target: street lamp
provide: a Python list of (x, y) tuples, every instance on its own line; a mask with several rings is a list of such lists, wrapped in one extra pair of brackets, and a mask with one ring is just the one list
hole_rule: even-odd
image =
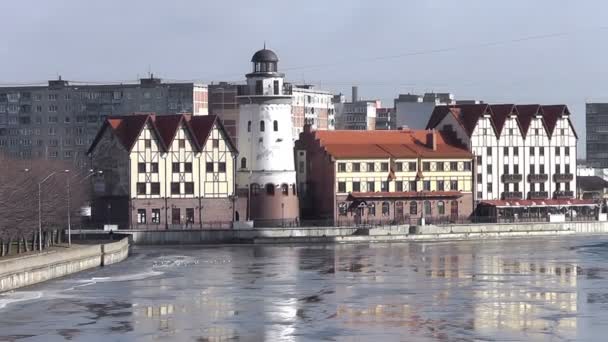
[(42, 181), (38, 183), (38, 222), (39, 244), (39, 252), (42, 252), (42, 212), (41, 191), (41, 185), (56, 173), (56, 171), (54, 171), (43, 179)]
[[(68, 246), (71, 247), (71, 215), (70, 200), (71, 196), (70, 191), (70, 178), (68, 175), (67, 180), (67, 212), (68, 234)], [(102, 170), (98, 170), (96, 171), (92, 169), (89, 170), (90, 173), (79, 181), (79, 183), (81, 183), (88, 178), (96, 174), (102, 175), (103, 171)], [(69, 170), (64, 170), (65, 173), (69, 173), (71, 171)]]

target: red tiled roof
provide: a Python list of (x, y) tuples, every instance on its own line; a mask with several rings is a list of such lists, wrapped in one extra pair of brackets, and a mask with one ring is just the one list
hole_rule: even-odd
[(336, 130), (338, 131), (316, 131), (312, 133), (326, 152), (337, 158), (386, 158), (390, 157), (411, 158), (423, 157), (434, 158), (450, 157), (463, 158), (472, 158), (471, 153), (463, 146), (449, 144), (444, 138), (442, 132), (435, 132), (436, 150), (426, 143), (428, 134), (432, 134), (432, 131), (422, 130), (371, 131)]
[(535, 207), (558, 206), (580, 206), (593, 205), (597, 204), (592, 200), (576, 199), (545, 199), (543, 200), (485, 200), (480, 202), (481, 205), (485, 205), (499, 207)]
[(408, 191), (406, 192), (353, 192), (349, 194), (349, 199), (387, 199), (410, 198), (458, 198), (464, 195), (459, 191), (422, 191), (418, 192), (414, 191)]
[(126, 150), (130, 151), (140, 134), (146, 123), (149, 123), (156, 134), (162, 148), (166, 150), (167, 146), (171, 144), (181, 123), (185, 125), (190, 134), (194, 137), (195, 147), (200, 149), (205, 143), (212, 129), (214, 124), (218, 123), (218, 128), (222, 131), (230, 147), (236, 152), (236, 149), (217, 116), (213, 115), (199, 116), (194, 116), (183, 114), (167, 115), (157, 116), (152, 113), (147, 113), (122, 116), (110, 117), (104, 122), (87, 153), (91, 153), (106, 129), (111, 128)]

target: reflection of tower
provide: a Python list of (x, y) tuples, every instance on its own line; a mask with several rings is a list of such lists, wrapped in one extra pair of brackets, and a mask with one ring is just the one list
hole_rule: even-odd
[(294, 165), (291, 110), (292, 96), (283, 94), (283, 74), (278, 72), (278, 56), (272, 51), (265, 48), (256, 52), (251, 59), (253, 67), (252, 72), (246, 75), (248, 84), (238, 97), (239, 107), (239, 118), (238, 141), (240, 155), (237, 183), (241, 193), (249, 191), (249, 220), (263, 221), (263, 224), (274, 224), (278, 225), (292, 223), (298, 216), (298, 198), (296, 194), (296, 178)]

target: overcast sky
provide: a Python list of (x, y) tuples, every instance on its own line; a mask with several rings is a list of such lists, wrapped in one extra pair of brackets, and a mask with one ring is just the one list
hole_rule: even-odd
[(350, 85), (357, 84), (361, 97), (381, 99), (385, 105), (392, 106), (392, 99), (400, 93), (433, 91), (454, 93), (457, 99), (479, 99), (494, 103), (564, 103), (570, 106), (579, 135), (579, 152), (584, 154), (584, 104), (586, 100), (608, 100), (608, 92), (604, 81), (607, 77), (608, 0), (525, 0), (493, 1), (484, 0), (318, 1), (206, 1), (112, 0), (94, 1), (72, 0), (2, 1), (0, 9), (0, 29), (4, 36), (0, 49), (0, 84), (42, 82), (59, 74), (65, 79), (80, 81), (133, 81), (151, 71), (165, 80), (241, 81), (248, 70), (250, 56), (265, 43), (279, 55), (281, 67), (290, 81), (315, 83), (329, 90), (350, 94)]

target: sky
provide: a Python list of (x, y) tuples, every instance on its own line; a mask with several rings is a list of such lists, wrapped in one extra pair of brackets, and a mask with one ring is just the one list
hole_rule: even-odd
[(309, 0), (304, 2), (268, 0), (181, 0), (113, 0), (93, 1), (71, 0), (6, 0), (0, 6), (0, 31), (4, 35), (0, 47), (0, 84), (42, 83), (59, 75), (68, 80), (88, 82), (120, 82), (135, 81), (151, 72), (165, 80), (228, 81), (244, 81), (244, 74), (249, 71), (251, 55), (265, 43), (279, 55), (280, 66), (288, 81), (311, 83), (328, 90), (350, 94), (351, 85), (358, 85), (360, 97), (379, 99), (388, 107), (399, 93), (452, 92), (457, 99), (477, 99), (492, 103), (516, 103), (567, 104), (572, 112), (579, 139), (579, 156), (585, 156), (585, 101), (608, 101), (608, 92), (604, 83), (607, 78), (608, 26), (604, 16), (608, 11), (608, 0), (512, 0), (508, 1), (468, 0), (411, 0), (375, 1)]

